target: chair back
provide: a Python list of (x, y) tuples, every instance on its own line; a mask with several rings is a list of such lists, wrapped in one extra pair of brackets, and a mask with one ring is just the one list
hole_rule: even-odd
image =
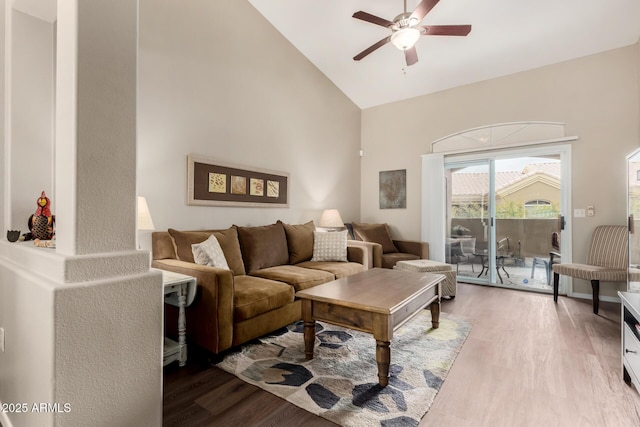
[(476, 238), (474, 237), (472, 238), (463, 238), (459, 239), (461, 243), (461, 247), (462, 251), (465, 255), (470, 255), (472, 254), (477, 250), (475, 249), (476, 245)]
[(503, 238), (498, 240), (497, 245), (497, 254), (500, 255), (510, 256), (512, 255), (512, 251), (510, 243), (509, 237), (505, 237)]
[(627, 269), (628, 265), (628, 230), (626, 226), (617, 226), (606, 225), (596, 227), (592, 237), (586, 264), (615, 269)]
[(551, 238), (551, 245), (554, 250), (558, 251), (560, 250), (560, 246), (559, 233), (557, 232), (553, 232)]

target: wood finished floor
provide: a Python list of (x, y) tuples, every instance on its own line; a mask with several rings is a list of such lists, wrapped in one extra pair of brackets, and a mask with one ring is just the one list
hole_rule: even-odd
[[(472, 285), (458, 284), (456, 299), (443, 302), (442, 311), (467, 317), (474, 324), (471, 332), (430, 409), (421, 421), (420, 426), (436, 425), (451, 426), (640, 426), (640, 396), (635, 389), (626, 385), (621, 376), (620, 343), (620, 304), (600, 303), (600, 315), (593, 315), (591, 301), (560, 297), (557, 305), (549, 295)], [(331, 426), (336, 425), (301, 409), (206, 363), (206, 358), (192, 351), (187, 366), (180, 369), (175, 363), (165, 368), (164, 393), (164, 426)]]

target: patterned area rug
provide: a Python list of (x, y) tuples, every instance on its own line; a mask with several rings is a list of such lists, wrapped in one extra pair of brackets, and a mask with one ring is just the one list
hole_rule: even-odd
[(298, 322), (242, 347), (238, 352), (227, 355), (217, 366), (247, 382), (255, 385), (308, 411), (344, 426), (417, 426), (421, 418), (427, 412), (471, 329), (469, 322), (457, 316), (441, 312), (439, 329), (431, 329), (431, 310), (423, 310), (416, 317), (395, 332), (391, 345), (391, 361), (389, 385), (383, 389), (378, 384), (375, 343), (372, 335), (320, 322), (316, 323), (316, 341), (314, 359), (306, 362), (304, 354), (303, 323)]

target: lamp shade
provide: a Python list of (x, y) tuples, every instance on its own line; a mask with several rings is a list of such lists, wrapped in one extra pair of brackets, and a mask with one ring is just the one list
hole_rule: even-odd
[(153, 230), (155, 229), (145, 197), (139, 196), (137, 198), (137, 230)]
[(339, 213), (338, 209), (329, 209), (323, 211), (319, 222), (319, 226), (325, 228), (343, 228), (344, 224)]
[(405, 50), (409, 49), (414, 46), (420, 37), (421, 33), (418, 29), (411, 27), (406, 27), (408, 28), (403, 28), (395, 32), (391, 35), (391, 41), (394, 46), (401, 50)]

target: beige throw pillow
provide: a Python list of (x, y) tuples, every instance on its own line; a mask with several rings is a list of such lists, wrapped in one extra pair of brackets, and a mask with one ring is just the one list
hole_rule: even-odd
[(347, 262), (347, 230), (336, 232), (324, 232), (314, 231), (314, 238), (313, 257), (310, 261), (332, 261)]
[(196, 264), (206, 265), (225, 269), (229, 269), (229, 267), (221, 247), (215, 235), (212, 234), (208, 239), (201, 243), (196, 244), (192, 244), (192, 250), (194, 259)]

